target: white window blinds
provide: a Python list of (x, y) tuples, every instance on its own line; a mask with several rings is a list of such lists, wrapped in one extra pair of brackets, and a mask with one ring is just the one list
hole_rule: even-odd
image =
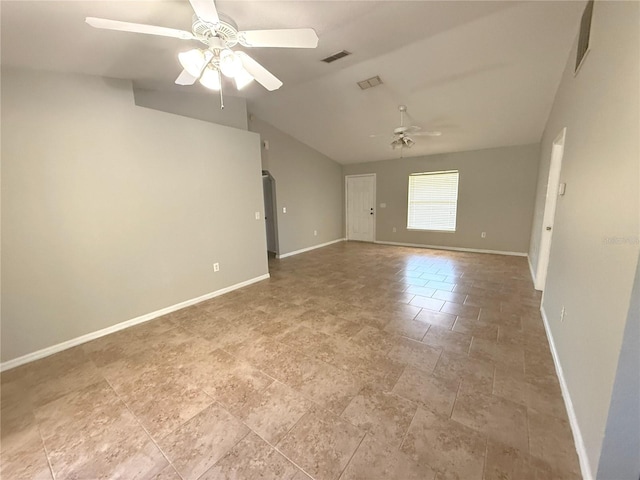
[(457, 170), (421, 173), (417, 173), (409, 175), (408, 200), (408, 209), (407, 228), (412, 229), (442, 231), (456, 231), (456, 221), (459, 174)]

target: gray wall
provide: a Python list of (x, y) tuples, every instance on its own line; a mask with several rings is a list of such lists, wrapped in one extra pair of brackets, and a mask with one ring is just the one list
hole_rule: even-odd
[[(539, 145), (527, 145), (408, 158), (396, 159), (343, 166), (344, 175), (368, 173), (376, 173), (377, 214), (376, 219), (376, 240), (380, 241), (525, 253), (528, 249), (539, 156)], [(411, 173), (459, 169), (459, 191), (456, 233), (407, 231), (407, 211), (408, 177)], [(386, 208), (380, 208), (380, 203), (386, 203)], [(486, 238), (481, 238), (481, 232), (486, 232)]]
[[(543, 304), (573, 406), (592, 473), (596, 472), (603, 439), (639, 251), (640, 133), (639, 111), (640, 99), (640, 4), (636, 2), (595, 2), (591, 35), (591, 48), (578, 75), (574, 77), (575, 45), (571, 53), (542, 139), (540, 170), (530, 256), (536, 266), (552, 142), (562, 128), (567, 127), (561, 178), (567, 185), (565, 195), (558, 199), (547, 282), (544, 293)], [(566, 310), (565, 321), (560, 323), (560, 313), (563, 306)]]
[[(7, 360), (266, 274), (267, 270), (264, 222), (255, 220), (255, 211), (263, 212), (259, 136), (249, 132), (135, 106), (130, 82), (85, 76), (2, 70), (2, 361)], [(212, 263), (220, 262), (220, 273), (213, 273)]]
[(640, 375), (638, 371), (640, 364), (640, 262), (637, 263), (632, 299), (627, 318), (610, 407), (602, 450), (598, 467), (598, 479), (636, 480), (640, 479)]
[[(275, 180), (275, 193), (277, 206), (278, 254), (284, 254), (343, 238), (343, 220), (342, 167), (334, 161), (256, 117), (250, 116), (249, 129), (260, 134), (262, 141), (268, 141), (269, 149), (262, 148), (262, 168), (269, 171)], [(282, 207), (287, 208), (287, 213), (283, 213)]]
[(140, 89), (134, 86), (133, 92), (136, 105), (185, 116), (218, 124), (247, 130), (247, 112), (246, 99), (230, 96), (225, 93), (224, 98), (225, 109), (220, 109), (220, 100), (218, 92), (202, 93), (197, 93), (197, 86), (185, 86), (183, 91), (178, 92)]

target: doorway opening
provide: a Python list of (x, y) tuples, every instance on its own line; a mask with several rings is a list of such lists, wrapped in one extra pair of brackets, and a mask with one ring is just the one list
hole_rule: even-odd
[(538, 260), (535, 282), (535, 290), (544, 291), (548, 270), (556, 208), (560, 184), (560, 177), (565, 140), (566, 132), (566, 127), (564, 127), (554, 141), (552, 147), (550, 166), (546, 194)]
[(347, 240), (351, 240), (369, 242), (375, 242), (375, 204), (376, 174), (365, 174), (363, 175), (349, 175), (345, 177), (346, 231)]
[(263, 185), (265, 229), (267, 244), (267, 253), (269, 258), (276, 258), (279, 252), (278, 245), (277, 215), (276, 192), (276, 183), (274, 178), (267, 170), (262, 170), (262, 181)]

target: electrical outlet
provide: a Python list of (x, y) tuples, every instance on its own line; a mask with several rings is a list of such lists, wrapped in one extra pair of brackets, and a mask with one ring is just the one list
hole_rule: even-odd
[(396, 227), (393, 227), (392, 232), (394, 233), (398, 232), (397, 231)]
[(486, 232), (482, 232), (481, 234), (481, 238), (486, 238)]
[(260, 212), (255, 212), (255, 218), (256, 220), (260, 220)]
[(566, 315), (566, 310), (564, 306), (562, 306), (560, 317), (560, 321), (563, 322), (564, 322)]
[(217, 262), (213, 264), (213, 268), (214, 272), (219, 272), (220, 268), (219, 262), (218, 264)]
[(317, 230), (314, 230), (314, 236), (317, 236)]

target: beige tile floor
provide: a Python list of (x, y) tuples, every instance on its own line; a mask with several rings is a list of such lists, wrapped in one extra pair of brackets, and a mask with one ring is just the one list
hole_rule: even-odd
[(538, 307), (541, 296), (533, 290), (525, 258), (348, 243), (342, 243), (287, 259), (270, 261), (271, 279), (97, 340), (2, 374), (2, 479), (262, 479), (539, 480), (580, 478), (574, 445)]

